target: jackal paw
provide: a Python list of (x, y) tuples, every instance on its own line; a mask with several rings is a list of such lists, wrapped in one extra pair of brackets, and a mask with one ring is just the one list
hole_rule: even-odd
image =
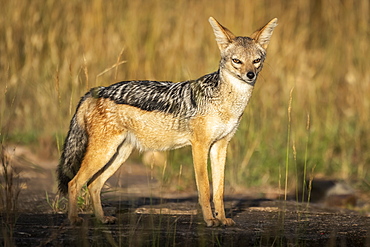
[(221, 221), (215, 218), (211, 218), (213, 219), (209, 219), (205, 220), (207, 227), (217, 227), (221, 225), (222, 224)]
[(114, 224), (117, 220), (117, 218), (113, 216), (105, 216), (102, 218), (98, 220), (103, 224)]
[(78, 226), (82, 225), (82, 224), (84, 220), (83, 218), (76, 216), (72, 216), (74, 217), (69, 217), (70, 224), (73, 225)]
[(225, 218), (221, 220), (220, 220), (222, 224), (222, 225), (227, 226), (234, 226), (236, 223), (230, 218)]
[(207, 227), (211, 227), (226, 226), (232, 226), (236, 224), (231, 218), (226, 218), (222, 219), (212, 218), (214, 219), (209, 219), (205, 220)]

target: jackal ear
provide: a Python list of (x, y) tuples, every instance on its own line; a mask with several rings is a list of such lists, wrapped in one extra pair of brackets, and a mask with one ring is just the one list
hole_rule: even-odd
[(217, 20), (210, 16), (209, 21), (213, 29), (219, 49), (222, 51), (223, 50), (231, 43), (234, 38), (235, 40), (235, 35), (229, 30), (221, 25)]
[(254, 32), (251, 36), (251, 38), (252, 38), (257, 42), (265, 49), (267, 48), (272, 34), (274, 29), (278, 24), (277, 23), (277, 18), (275, 18), (270, 21), (264, 26), (258, 30)]

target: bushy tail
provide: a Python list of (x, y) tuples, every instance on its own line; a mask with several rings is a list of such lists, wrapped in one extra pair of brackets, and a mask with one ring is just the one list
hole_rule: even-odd
[(72, 119), (70, 125), (69, 131), (65, 140), (62, 154), (59, 163), (57, 170), (58, 182), (58, 187), (59, 191), (63, 194), (68, 194), (68, 184), (74, 177), (77, 173), (80, 168), (83, 159), (85, 154), (88, 142), (88, 136), (84, 126), (80, 125), (77, 120), (80, 108), (85, 99), (90, 96), (90, 92), (82, 98)]

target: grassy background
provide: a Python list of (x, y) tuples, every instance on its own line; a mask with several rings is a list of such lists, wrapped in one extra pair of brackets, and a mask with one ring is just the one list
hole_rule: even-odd
[[(237, 35), (248, 35), (274, 17), (279, 18), (279, 25), (272, 36), (264, 69), (258, 80), (252, 100), (247, 108), (238, 132), (228, 148), (227, 185), (234, 189), (240, 186), (277, 186), (292, 185), (306, 174), (359, 181), (370, 186), (370, 147), (369, 143), (370, 131), (370, 48), (370, 7), (368, 1), (339, 0), (236, 1), (109, 1), (97, 0), (91, 1), (17, 0), (7, 1), (1, 0), (2, 12), (0, 19), (0, 105), (1, 143), (28, 144), (46, 156), (57, 158), (78, 100), (88, 88), (100, 85), (108, 85), (120, 80), (145, 79), (178, 81), (197, 78), (218, 68), (219, 52), (207, 18), (213, 16)], [(185, 181), (193, 176), (189, 149), (169, 153), (170, 166), (166, 166), (165, 181), (169, 181), (180, 174)]]

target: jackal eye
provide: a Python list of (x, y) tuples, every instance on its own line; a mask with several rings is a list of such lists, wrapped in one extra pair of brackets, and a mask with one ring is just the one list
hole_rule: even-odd
[(233, 63), (238, 64), (242, 64), (242, 63), (239, 59), (233, 58), (232, 61)]
[(260, 62), (261, 60), (262, 59), (258, 58), (254, 60), (253, 61), (254, 65), (255, 64)]

